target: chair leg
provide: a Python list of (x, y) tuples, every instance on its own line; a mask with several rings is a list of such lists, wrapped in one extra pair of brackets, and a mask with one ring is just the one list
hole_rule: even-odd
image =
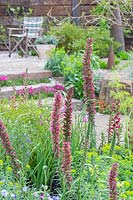
[(11, 37), (9, 35), (9, 57), (11, 57)]
[(27, 59), (28, 56), (28, 38), (26, 36), (25, 43), (25, 50), (26, 54), (25, 55)]

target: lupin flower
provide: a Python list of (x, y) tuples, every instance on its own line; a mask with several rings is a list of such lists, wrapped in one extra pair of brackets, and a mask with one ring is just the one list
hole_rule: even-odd
[(110, 200), (117, 200), (117, 184), (116, 179), (118, 174), (117, 170), (118, 168), (118, 164), (116, 163), (115, 162), (112, 166), (112, 168), (109, 174), (108, 182), (109, 184), (109, 196)]
[(6, 133), (6, 129), (1, 119), (0, 122), (0, 138), (2, 142), (3, 146), (4, 147), (7, 154), (10, 155), (12, 163), (14, 168), (13, 168), (16, 173), (16, 170), (20, 168), (19, 163), (17, 161), (17, 157), (15, 152), (10, 142), (9, 136), (7, 132)]
[(87, 110), (89, 115), (89, 119), (94, 125), (95, 121), (95, 115), (96, 111), (95, 104), (95, 91), (94, 87), (93, 78), (91, 67), (91, 63), (92, 47), (92, 40), (91, 38), (87, 40), (86, 48), (83, 62), (84, 67), (83, 68), (83, 76), (84, 82), (83, 86), (84, 90), (84, 100), (87, 106)]
[(59, 157), (60, 155), (60, 117), (61, 111), (62, 101), (62, 97), (61, 93), (57, 92), (56, 92), (54, 96), (54, 101), (53, 108), (51, 116), (51, 123), (50, 128), (52, 135), (53, 149), (54, 154), (55, 152), (55, 156)]
[(69, 183), (72, 181), (71, 170), (71, 146), (69, 141), (64, 141), (63, 144), (63, 157), (62, 166), (62, 170), (65, 176), (66, 182)]
[(65, 101), (64, 112), (63, 128), (64, 141), (70, 141), (71, 137), (71, 133), (72, 119), (72, 99), (73, 93), (73, 89), (72, 87), (68, 89), (66, 99)]

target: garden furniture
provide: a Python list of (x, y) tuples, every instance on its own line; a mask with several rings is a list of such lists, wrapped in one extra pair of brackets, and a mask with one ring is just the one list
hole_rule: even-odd
[(22, 28), (8, 28), (8, 32), (9, 48), (9, 57), (11, 57), (12, 53), (19, 49), (20, 50), (21, 50), (23, 54), (27, 57), (28, 55), (28, 49), (31, 48), (35, 50), (38, 55), (38, 53), (36, 47), (34, 43), (34, 40), (38, 38), (42, 35), (43, 29), (42, 30), (43, 17), (24, 17), (23, 24)]

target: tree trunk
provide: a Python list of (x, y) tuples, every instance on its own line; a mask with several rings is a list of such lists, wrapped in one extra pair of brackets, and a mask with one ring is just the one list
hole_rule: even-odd
[(111, 69), (114, 65), (115, 67), (115, 59), (113, 47), (111, 44), (110, 46), (108, 58), (107, 69)]
[(125, 44), (123, 30), (122, 24), (122, 20), (120, 12), (120, 9), (118, 5), (114, 10), (113, 15), (114, 13), (114, 18), (116, 18), (112, 20), (114, 20), (114, 24), (113, 22), (112, 27), (111, 33), (113, 38), (120, 43), (120, 47), (118, 48), (118, 52), (124, 50), (125, 50)]

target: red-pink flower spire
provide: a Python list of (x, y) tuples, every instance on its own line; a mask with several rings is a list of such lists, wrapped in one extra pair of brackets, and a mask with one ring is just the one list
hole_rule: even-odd
[(95, 115), (96, 111), (95, 104), (95, 91), (94, 87), (93, 78), (91, 67), (91, 63), (92, 47), (92, 42), (93, 42), (91, 38), (90, 38), (87, 40), (85, 53), (83, 63), (84, 67), (83, 68), (83, 76), (84, 82), (83, 86), (84, 90), (84, 100), (87, 106), (87, 110), (89, 115), (89, 121), (90, 119), (93, 124), (95, 123)]
[(110, 116), (109, 123), (108, 136), (108, 140), (109, 144), (111, 142), (111, 138), (113, 135), (115, 133), (117, 137), (117, 141), (118, 139), (117, 144), (121, 143), (120, 142), (120, 137), (121, 121), (119, 109), (120, 107), (120, 103), (116, 101), (115, 100), (112, 104), (112, 115)]
[(1, 119), (0, 121), (0, 138), (2, 142), (4, 148), (6, 152), (11, 158), (11, 159), (13, 166), (14, 172), (16, 172), (20, 167), (19, 163), (18, 163), (16, 154), (11, 144), (8, 133), (6, 132), (6, 128), (3, 123)]
[(109, 196), (110, 200), (117, 200), (117, 183), (116, 179), (118, 174), (117, 169), (118, 171), (118, 164), (116, 163), (115, 162), (112, 166), (112, 168), (109, 174), (108, 182), (109, 184)]
[(60, 92), (56, 92), (54, 96), (54, 101), (53, 108), (51, 116), (51, 124), (50, 128), (52, 135), (53, 149), (53, 153), (54, 151), (55, 156), (59, 157), (60, 155), (60, 118), (61, 112), (62, 100), (62, 96)]
[(64, 114), (63, 129), (64, 141), (70, 141), (71, 139), (71, 134), (72, 118), (72, 101), (73, 93), (73, 89), (72, 87), (68, 89), (66, 98), (65, 103), (65, 109), (64, 107), (65, 111)]
[(63, 144), (63, 157), (62, 166), (62, 170), (65, 176), (66, 182), (69, 183), (72, 181), (71, 170), (71, 145), (69, 141), (64, 141)]
[(63, 126), (63, 157), (62, 166), (62, 170), (65, 176), (66, 182), (70, 184), (71, 180), (72, 180), (71, 171), (71, 136), (72, 132), (71, 134), (72, 120), (72, 100), (73, 92), (73, 88), (69, 88), (67, 91), (67, 94), (65, 102), (65, 106)]

